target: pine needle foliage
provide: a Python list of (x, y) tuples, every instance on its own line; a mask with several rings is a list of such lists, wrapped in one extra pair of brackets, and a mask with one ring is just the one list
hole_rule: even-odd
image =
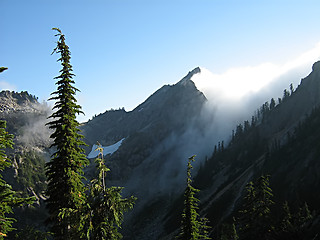
[(8, 69), (7, 67), (0, 67), (0, 73)]
[(222, 227), (221, 235), (220, 236), (220, 240), (238, 240), (239, 238), (238, 234), (237, 233), (235, 223), (231, 223), (233, 224), (223, 224)]
[(208, 237), (208, 229), (209, 227), (205, 224), (208, 222), (206, 218), (199, 219), (198, 208), (198, 204), (199, 200), (194, 195), (200, 191), (192, 186), (192, 180), (191, 171), (193, 167), (191, 163), (195, 161), (195, 156), (193, 156), (188, 159), (187, 170), (187, 186), (184, 193), (184, 207), (182, 215), (182, 219), (181, 223), (180, 232), (176, 239), (187, 240), (210, 239), (212, 239)]
[[(4, 239), (10, 231), (15, 229), (11, 226), (16, 220), (12, 217), (8, 217), (8, 214), (13, 214), (13, 206), (19, 206), (25, 204), (31, 204), (35, 201), (35, 197), (22, 198), (18, 197), (17, 194), (8, 183), (6, 183), (0, 173), (0, 239)], [(2, 172), (5, 168), (10, 166), (10, 161), (7, 157), (4, 150), (7, 148), (12, 148), (13, 144), (13, 135), (8, 133), (6, 130), (6, 121), (0, 121), (0, 171)]]
[(272, 189), (269, 186), (269, 175), (263, 175), (259, 177), (255, 183), (249, 182), (246, 187), (246, 195), (244, 199), (243, 207), (240, 211), (240, 216), (239, 220), (242, 239), (266, 239), (267, 235), (273, 231), (273, 227), (271, 223), (271, 213), (270, 208), (274, 203), (272, 199), (273, 197)]
[[(54, 36), (58, 36), (57, 46), (52, 53), (60, 54), (60, 58), (57, 61), (61, 62), (62, 69), (60, 71), (60, 75), (56, 77), (57, 90), (51, 94), (53, 96), (48, 100), (54, 100), (55, 104), (53, 108), (55, 112), (49, 117), (53, 120), (47, 124), (53, 131), (51, 137), (53, 141), (52, 147), (55, 151), (50, 161), (46, 166), (46, 174), (48, 182), (47, 194), (48, 198), (46, 203), (50, 214), (49, 221), (51, 224), (51, 230), (54, 234), (55, 239), (79, 239), (81, 227), (80, 222), (79, 209), (86, 203), (85, 187), (82, 181), (84, 179), (83, 174), (83, 167), (89, 163), (85, 155), (82, 147), (86, 144), (82, 141), (83, 137), (80, 133), (79, 124), (76, 119), (76, 115), (83, 113), (75, 98), (75, 94), (79, 90), (73, 86), (75, 83), (73, 79), (74, 75), (70, 62), (71, 54), (69, 48), (65, 42), (65, 37), (59, 28), (52, 28), (58, 33)], [(73, 209), (72, 214), (63, 214), (63, 209)]]
[(124, 198), (120, 195), (124, 187), (106, 187), (105, 178), (107, 172), (111, 170), (105, 165), (103, 154), (103, 149), (99, 142), (96, 151), (99, 151), (98, 158), (97, 156), (96, 161), (98, 172), (98, 178), (92, 180), (89, 188), (88, 207), (86, 215), (87, 227), (87, 238), (91, 240), (114, 240), (121, 239), (122, 235), (118, 231), (123, 221), (123, 214), (130, 209), (132, 209), (136, 198), (132, 196), (128, 198)]

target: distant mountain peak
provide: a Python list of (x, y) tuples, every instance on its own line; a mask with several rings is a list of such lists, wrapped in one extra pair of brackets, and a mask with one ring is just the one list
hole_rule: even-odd
[(191, 71), (189, 71), (187, 75), (178, 82), (178, 84), (185, 84), (189, 82), (195, 74), (197, 74), (201, 73), (201, 71), (200, 67), (197, 67)]
[(39, 103), (36, 97), (30, 94), (26, 91), (19, 92), (11, 91), (1, 91), (0, 94), (0, 112), (7, 112), (24, 111), (28, 112), (29, 111), (35, 111), (37, 110), (36, 106), (40, 104)]
[(320, 69), (320, 61), (318, 61), (314, 63), (312, 67), (312, 71), (316, 71)]

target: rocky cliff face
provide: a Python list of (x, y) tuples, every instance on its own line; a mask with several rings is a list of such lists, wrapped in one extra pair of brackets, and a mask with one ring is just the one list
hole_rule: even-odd
[(25, 91), (20, 93), (12, 91), (3, 91), (1, 92), (0, 93), (0, 112), (2, 113), (23, 112), (34, 112), (39, 111), (38, 104), (39, 106), (39, 104), (36, 97), (29, 94)]

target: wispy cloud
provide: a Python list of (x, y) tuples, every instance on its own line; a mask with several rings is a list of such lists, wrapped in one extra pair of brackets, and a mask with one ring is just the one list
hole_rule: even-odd
[(17, 87), (5, 81), (0, 81), (0, 89), (3, 90), (7, 90), (16, 91), (17, 88), (15, 88)]

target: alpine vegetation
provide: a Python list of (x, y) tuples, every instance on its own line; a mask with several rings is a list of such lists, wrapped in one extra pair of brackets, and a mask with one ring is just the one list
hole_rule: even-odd
[(120, 228), (123, 221), (123, 215), (125, 211), (132, 209), (136, 198), (132, 196), (128, 198), (122, 198), (121, 193), (124, 187), (107, 187), (105, 182), (106, 174), (110, 169), (105, 165), (103, 148), (98, 142), (96, 150), (98, 153), (96, 160), (96, 167), (98, 171), (98, 177), (90, 181), (89, 192), (87, 208), (84, 215), (85, 217), (86, 234), (88, 239), (97, 240), (114, 240), (122, 238), (122, 234), (117, 230)]

